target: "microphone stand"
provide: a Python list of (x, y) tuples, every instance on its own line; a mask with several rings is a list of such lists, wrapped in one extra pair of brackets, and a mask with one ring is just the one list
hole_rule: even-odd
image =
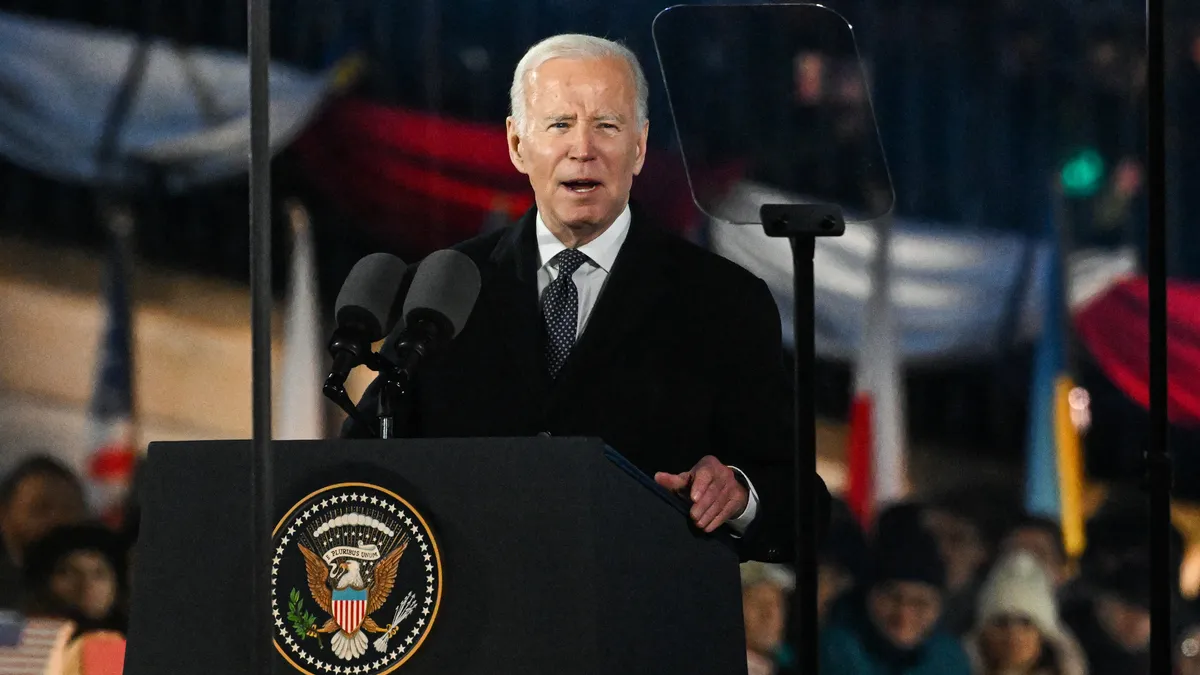
[[(353, 356), (353, 363), (364, 365), (379, 375), (379, 437), (383, 439), (397, 438), (396, 413), (404, 396), (409, 393), (416, 370), (421, 361), (442, 347), (454, 334), (453, 328), (444, 317), (428, 311), (425, 317), (416, 317), (411, 324), (395, 341), (395, 350), (399, 363), (395, 363), (380, 352), (374, 352), (368, 343), (335, 333), (330, 349), (331, 353), (338, 351)], [(375, 429), (371, 422), (358, 410), (345, 391), (344, 384), (351, 364), (347, 363), (344, 371), (337, 366), (339, 356), (335, 360), (335, 370), (328, 376), (323, 388), (324, 395), (334, 402), (358, 424), (368, 429)]]
[(407, 373), (378, 353), (373, 353), (366, 359), (366, 366), (378, 373), (382, 380), (379, 395), (379, 438), (385, 439), (397, 438), (395, 414), (400, 402), (409, 390), (410, 379)]
[(327, 378), (322, 390), (325, 397), (337, 404), (347, 415), (357, 423), (367, 429), (373, 429), (370, 420), (361, 414), (345, 390), (344, 379), (338, 377), (336, 373), (331, 373)]
[[(379, 429), (378, 436), (383, 439), (395, 438), (397, 433), (395, 422), (395, 412), (401, 399), (408, 392), (410, 380), (408, 374), (377, 352), (369, 351), (361, 355), (361, 364), (378, 373), (381, 380), (379, 403)], [(333, 371), (327, 378), (323, 386), (323, 394), (337, 405), (358, 424), (364, 428), (374, 430), (371, 420), (358, 410), (346, 391), (344, 385), (345, 377)]]
[(367, 358), (367, 366), (380, 374), (382, 380), (380, 392), (380, 439), (397, 438), (395, 415), (398, 405), (410, 390), (416, 369), (422, 360), (438, 349), (453, 336), (454, 330), (446, 324), (447, 319), (428, 312), (425, 318), (405, 312), (409, 319), (409, 327), (395, 340), (395, 350), (399, 363), (394, 363), (378, 353), (371, 353)]
[(760, 207), (760, 218), (767, 236), (789, 238), (792, 247), (794, 268), (794, 304), (793, 325), (795, 352), (795, 445), (795, 567), (797, 578), (796, 592), (793, 596), (791, 611), (798, 628), (799, 671), (805, 675), (818, 675), (817, 563), (818, 535), (824, 528), (817, 505), (815, 398), (815, 309), (814, 258), (816, 237), (836, 237), (845, 233), (845, 222), (841, 208), (832, 204), (796, 205), (765, 204)]

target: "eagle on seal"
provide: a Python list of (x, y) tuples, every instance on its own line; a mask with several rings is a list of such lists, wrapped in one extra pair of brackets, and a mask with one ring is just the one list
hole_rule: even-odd
[[(391, 627), (380, 627), (370, 616), (385, 604), (393, 588), (399, 562), (409, 543), (406, 537), (403, 542), (375, 565), (370, 583), (364, 580), (361, 564), (356, 560), (345, 560), (340, 562), (331, 570), (321, 557), (300, 543), (299, 548), (305, 559), (308, 586), (313, 599), (323, 611), (331, 615), (323, 626), (310, 628), (309, 634), (332, 633), (331, 646), (335, 654), (345, 660), (357, 659), (367, 651), (368, 639), (364, 631), (375, 633), (386, 633)], [(334, 591), (367, 591), (365, 614), (358, 625), (343, 626), (338, 623), (332, 606)]]

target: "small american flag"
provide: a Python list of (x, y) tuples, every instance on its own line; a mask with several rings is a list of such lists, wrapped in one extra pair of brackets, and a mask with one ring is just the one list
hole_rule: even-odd
[(63, 654), (68, 641), (74, 629), (74, 624), (64, 621), (34, 619), (24, 623), (19, 642), (16, 646), (0, 646), (0, 673), (7, 675), (59, 675), (63, 667)]

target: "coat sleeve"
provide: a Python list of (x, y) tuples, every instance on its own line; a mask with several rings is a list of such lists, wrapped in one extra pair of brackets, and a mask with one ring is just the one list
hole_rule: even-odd
[[(775, 562), (791, 562), (795, 557), (794, 418), (790, 380), (783, 356), (780, 317), (773, 298), (764, 282), (754, 277), (728, 305), (732, 315), (722, 322), (725, 327), (723, 358), (719, 359), (722, 380), (714, 416), (715, 447), (723, 454), (718, 459), (743, 471), (759, 494), (758, 512), (739, 542), (742, 558)], [(823, 538), (828, 527), (830, 497), (824, 483), (816, 477), (817, 494), (808, 496), (816, 501), (818, 538)]]

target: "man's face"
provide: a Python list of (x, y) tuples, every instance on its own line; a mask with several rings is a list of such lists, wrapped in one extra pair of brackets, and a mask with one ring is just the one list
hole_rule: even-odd
[(948, 513), (930, 509), (924, 515), (924, 524), (938, 542), (939, 550), (946, 568), (946, 586), (951, 593), (959, 591), (970, 583), (987, 560), (987, 551), (978, 528), (970, 520)]
[(557, 58), (545, 62), (531, 73), (527, 82), (526, 121), (521, 129), (512, 118), (507, 121), (510, 157), (515, 167), (529, 177), (539, 212), (549, 228), (557, 234), (567, 229), (585, 232), (609, 226), (627, 205), (633, 177), (641, 171), (645, 156), (648, 125), (638, 125), (636, 117), (636, 88), (628, 65), (621, 59), (579, 59)]
[(882, 634), (895, 646), (902, 649), (912, 649), (922, 644), (932, 631), (941, 614), (941, 595), (938, 589), (927, 584), (907, 581), (896, 581), (877, 586), (868, 593), (868, 609), (871, 619)]
[(1030, 553), (1042, 564), (1047, 574), (1056, 586), (1061, 586), (1067, 579), (1067, 569), (1066, 564), (1054, 539), (1054, 535), (1046, 530), (1032, 527), (1022, 527), (1014, 530), (1006, 538), (1001, 547), (1002, 553), (1006, 554), (1016, 551), (1022, 551)]
[(23, 555), (25, 548), (57, 526), (79, 523), (85, 516), (85, 507), (82, 496), (73, 483), (58, 476), (45, 474), (33, 474), (21, 481), (16, 487), (9, 502), (0, 514), (0, 528), (7, 543), (14, 549), (11, 553), (18, 556)]
[(836, 600), (845, 592), (853, 586), (854, 580), (850, 574), (837, 565), (822, 562), (818, 567), (817, 595), (818, 617), (823, 621)]
[(1098, 621), (1112, 640), (1129, 652), (1134, 653), (1142, 652), (1147, 648), (1150, 638), (1151, 621), (1149, 611), (1144, 608), (1129, 604), (1114, 596), (1107, 594), (1100, 594), (1096, 601), (1095, 609)]
[(786, 608), (786, 594), (778, 585), (765, 582), (743, 588), (743, 605), (747, 644), (748, 650), (765, 655), (773, 653), (782, 642), (785, 624)]

